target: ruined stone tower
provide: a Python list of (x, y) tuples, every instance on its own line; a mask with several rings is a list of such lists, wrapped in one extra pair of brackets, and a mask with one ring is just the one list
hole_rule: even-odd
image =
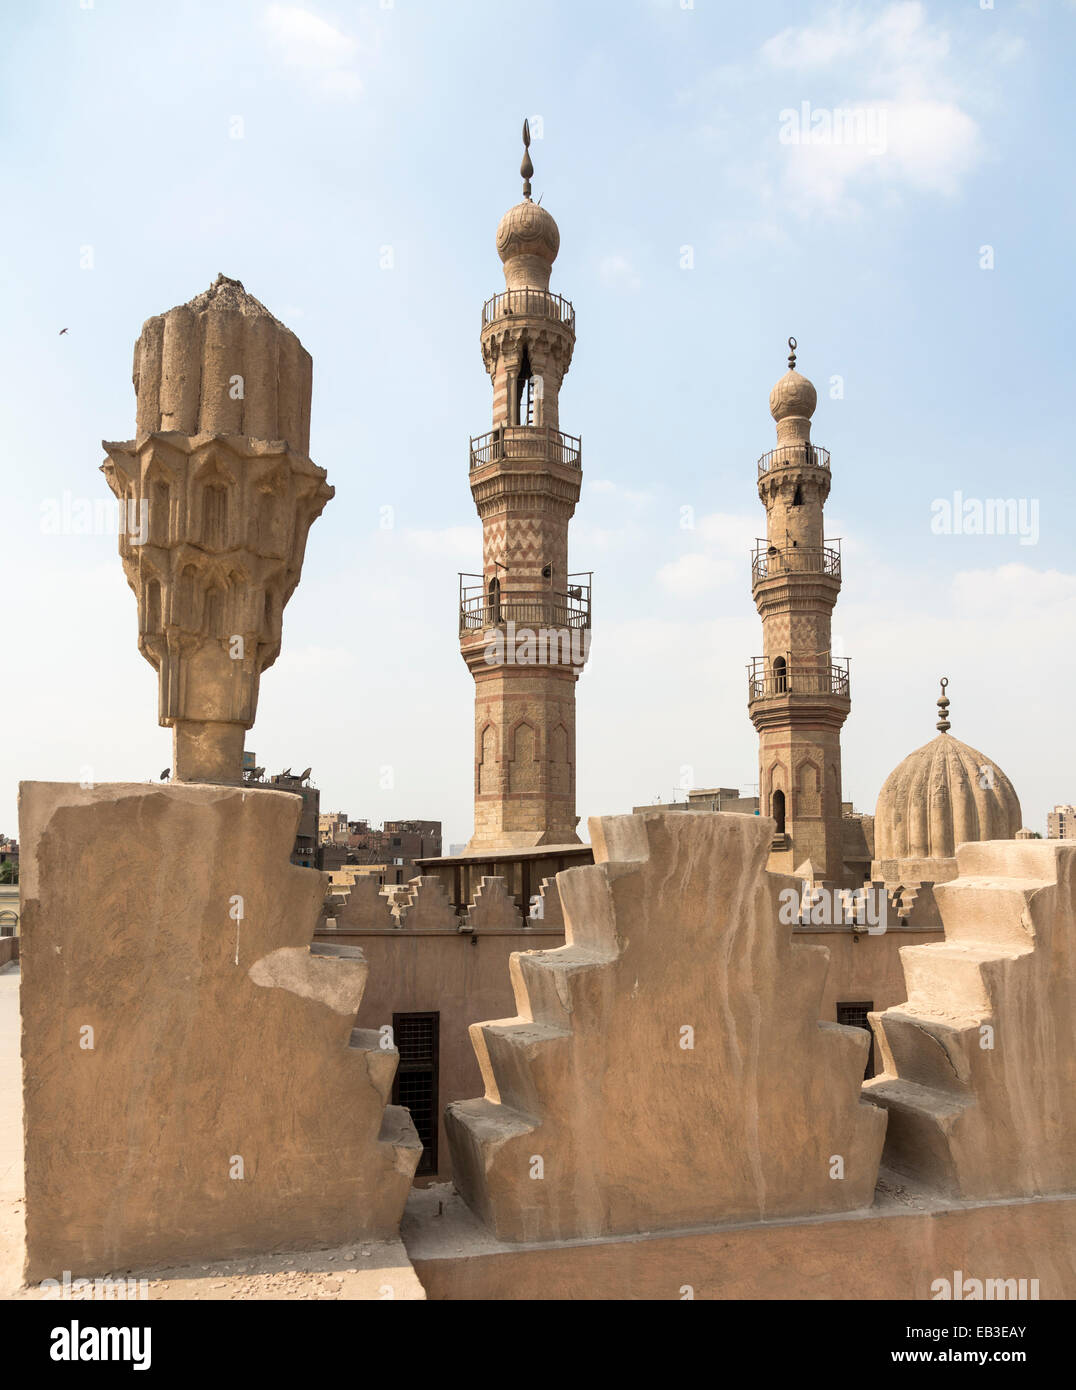
[(777, 423), (777, 446), (758, 461), (758, 491), (767, 513), (767, 537), (756, 546), (752, 567), (752, 592), (763, 626), (763, 654), (749, 666), (749, 713), (760, 739), (760, 809), (778, 822), (770, 869), (800, 874), (816, 882), (843, 882), (840, 731), (850, 709), (848, 662), (832, 659), (830, 618), (842, 583), (839, 543), (824, 539), (824, 508), (831, 482), (829, 452), (810, 442), (810, 421), (817, 402), (815, 387), (795, 370), (795, 340), (790, 338), (789, 370), (770, 392), (770, 411)]
[(219, 783), (241, 781), (244, 735), (255, 719), (260, 677), (279, 655), (283, 610), (299, 580), (309, 528), (335, 491), (309, 456), (312, 361), (299, 340), (236, 280), (220, 275), (211, 287), (188, 303), (147, 320), (135, 348), (133, 378), (137, 401), (136, 439), (106, 443), (105, 477), (129, 517), (142, 519), (120, 531), (120, 552), (126, 576), (138, 602), (139, 649), (159, 675), (159, 723), (173, 729), (173, 780)]
[[(493, 384), (493, 428), (470, 445), (470, 486), (483, 527), (483, 574), (460, 576), (460, 650), (475, 680), (475, 829), (468, 851), (577, 843), (575, 801), (575, 684), (587, 654), (590, 625), (590, 575), (568, 574), (568, 527), (582, 487), (580, 440), (559, 431), (559, 390), (575, 347), (574, 310), (570, 302), (548, 291), (551, 269), (559, 248), (559, 230), (551, 214), (531, 200), (529, 149), (523, 159), (524, 200), (505, 214), (496, 233), (507, 288), (484, 304), (481, 334), (482, 357)], [(524, 123), (524, 144), (529, 147), (529, 127)]]

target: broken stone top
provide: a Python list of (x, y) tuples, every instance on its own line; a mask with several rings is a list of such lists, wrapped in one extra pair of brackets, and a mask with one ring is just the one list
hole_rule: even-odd
[(285, 332), (291, 332), (261, 302), (247, 292), (242, 282), (219, 273), (212, 285), (182, 306), (198, 314), (211, 310), (242, 313), (245, 317), (267, 317)]
[(197, 437), (206, 434), (239, 435), (262, 441), (285, 441), (297, 455), (308, 455), (312, 362), (296, 335), (245, 289), (241, 281), (220, 275), (207, 290), (145, 322), (134, 353), (133, 382), (137, 398), (137, 438), (164, 431)]

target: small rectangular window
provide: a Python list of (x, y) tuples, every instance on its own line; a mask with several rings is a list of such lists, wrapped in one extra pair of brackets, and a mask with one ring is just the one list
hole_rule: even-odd
[(837, 1023), (864, 1029), (869, 1033), (871, 1040), (864, 1075), (865, 1080), (875, 1076), (873, 1032), (868, 1019), (868, 1013), (873, 1011), (873, 1003), (869, 1001), (837, 1003)]
[(436, 1173), (438, 1164), (438, 1139), (439, 1117), (438, 1095), (439, 1041), (439, 1011), (419, 1013), (393, 1013), (393, 1035), (400, 1059), (393, 1087), (392, 1103), (408, 1108), (423, 1146), (423, 1152), (415, 1176)]

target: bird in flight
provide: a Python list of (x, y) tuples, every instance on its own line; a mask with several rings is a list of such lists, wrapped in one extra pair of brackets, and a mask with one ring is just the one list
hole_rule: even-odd
[(59, 336), (63, 336), (62, 335), (67, 333), (69, 329), (65, 327), (64, 329), (60, 330)]

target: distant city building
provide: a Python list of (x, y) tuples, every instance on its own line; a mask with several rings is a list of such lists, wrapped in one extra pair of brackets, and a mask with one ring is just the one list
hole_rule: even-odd
[(346, 849), (349, 842), (349, 826), (347, 814), (343, 812), (320, 813), (318, 820), (318, 832), (319, 844), (343, 845)]
[(17, 885), (19, 880), (19, 846), (17, 841), (5, 836), (0, 836), (0, 884)]
[[(331, 872), (361, 867), (374, 872), (365, 876), (377, 876), (381, 885), (405, 884), (415, 873), (415, 861), (441, 855), (442, 831), (440, 822), (423, 820), (386, 821), (380, 829), (372, 827), (368, 820), (349, 820), (346, 812), (327, 812), (318, 816), (318, 868)], [(354, 882), (352, 877), (334, 878), (334, 882)]]
[(687, 791), (686, 801), (633, 807), (633, 814), (651, 810), (670, 811), (674, 810), (706, 812), (727, 812), (752, 815), (759, 815), (759, 798), (755, 796), (743, 797), (738, 788), (720, 787)]
[(347, 862), (347, 849), (345, 845), (328, 842), (323, 842), (318, 846), (317, 855), (317, 867), (324, 871), (331, 871), (343, 867)]
[(1070, 805), (1055, 805), (1054, 809), (1047, 815), (1047, 839), (1076, 839), (1076, 806)]
[(244, 782), (263, 788), (288, 792), (301, 797), (303, 805), (291, 858), (292, 863), (303, 867), (320, 868), (318, 860), (320, 816), (320, 791), (310, 780), (311, 768), (297, 775), (289, 768), (266, 779), (264, 767), (257, 767), (256, 755), (251, 752), (243, 752)]

